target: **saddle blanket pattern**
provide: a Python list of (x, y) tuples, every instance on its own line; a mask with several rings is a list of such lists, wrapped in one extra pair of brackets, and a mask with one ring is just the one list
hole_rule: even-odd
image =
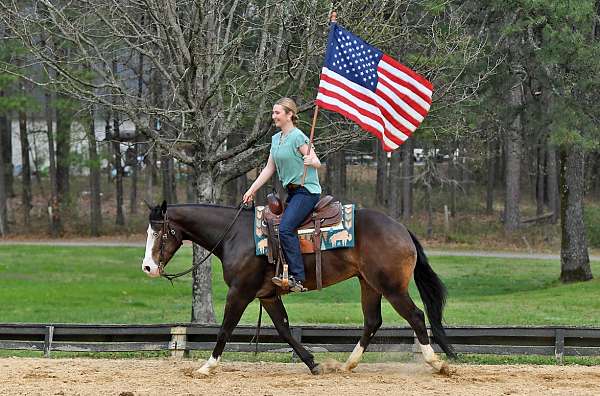
[[(342, 206), (343, 213), (341, 222), (333, 226), (320, 228), (321, 232), (321, 250), (329, 250), (339, 248), (343, 248), (354, 247), (355, 240), (354, 233), (354, 214), (355, 204), (347, 204)], [(263, 226), (262, 228), (264, 206), (255, 206), (254, 230), (255, 250), (257, 256), (268, 254), (268, 240), (267, 235), (263, 233)], [(312, 234), (315, 228), (298, 230), (299, 239), (304, 239), (312, 244)]]

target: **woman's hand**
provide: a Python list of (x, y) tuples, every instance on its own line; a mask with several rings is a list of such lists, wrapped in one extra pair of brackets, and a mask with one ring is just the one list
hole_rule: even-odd
[(251, 189), (249, 189), (243, 196), (243, 203), (246, 204), (253, 201), (254, 199), (255, 192), (251, 191)]
[(304, 155), (303, 158), (304, 165), (309, 166), (314, 166), (313, 163), (313, 159), (311, 155), (310, 154), (308, 155)]

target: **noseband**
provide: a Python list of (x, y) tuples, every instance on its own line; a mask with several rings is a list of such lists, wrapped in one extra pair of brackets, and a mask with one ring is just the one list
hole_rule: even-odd
[(164, 216), (162, 221), (151, 221), (151, 223), (158, 224), (162, 224), (162, 229), (161, 231), (162, 235), (159, 248), (159, 262), (158, 264), (159, 274), (163, 275), (165, 266), (164, 257), (164, 249), (166, 241), (170, 238), (174, 238), (177, 243), (177, 249), (183, 244), (182, 239), (178, 239), (176, 235), (176, 231), (170, 226), (167, 211), (165, 211)]

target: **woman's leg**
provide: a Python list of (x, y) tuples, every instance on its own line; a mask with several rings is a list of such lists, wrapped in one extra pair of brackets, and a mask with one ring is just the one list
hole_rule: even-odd
[(290, 272), (294, 277), (295, 280), (303, 282), (305, 279), (304, 265), (299, 242), (296, 230), (304, 219), (311, 213), (319, 198), (319, 194), (310, 194), (306, 189), (300, 189), (291, 193), (291, 196), (289, 200), (280, 223), (279, 232), (280, 240), (289, 268)]

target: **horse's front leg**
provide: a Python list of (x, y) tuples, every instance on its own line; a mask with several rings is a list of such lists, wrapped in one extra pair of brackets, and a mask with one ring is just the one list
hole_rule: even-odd
[(261, 299), (261, 303), (269, 315), (280, 336), (290, 345), (303, 362), (307, 365), (311, 372), (311, 373), (316, 375), (322, 373), (322, 369), (320, 365), (315, 363), (313, 355), (309, 352), (292, 336), (289, 324), (288, 316), (282, 301), (279, 296), (269, 298)]
[(200, 369), (196, 371), (198, 374), (205, 375), (211, 374), (217, 367), (226, 343), (229, 339), (234, 329), (237, 325), (244, 311), (253, 298), (243, 295), (235, 288), (230, 288), (227, 297), (224, 312), (224, 318), (217, 337), (217, 341), (210, 358)]

